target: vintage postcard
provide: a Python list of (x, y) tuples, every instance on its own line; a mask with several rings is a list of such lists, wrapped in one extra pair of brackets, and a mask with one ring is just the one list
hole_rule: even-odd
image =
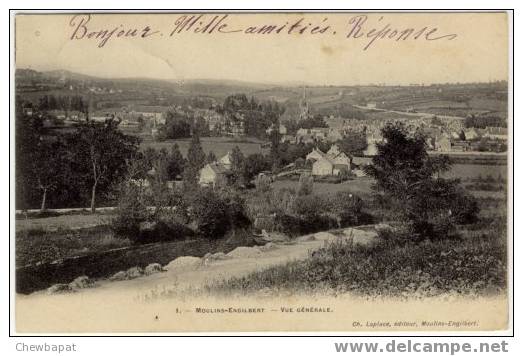
[(511, 210), (511, 16), (505, 12), (353, 12), (51, 13), (18, 12), (15, 16), (12, 128), (14, 132), (15, 167), (13, 220), (14, 320), (17, 334), (252, 332), (424, 332), (492, 332), (510, 329), (512, 245)]

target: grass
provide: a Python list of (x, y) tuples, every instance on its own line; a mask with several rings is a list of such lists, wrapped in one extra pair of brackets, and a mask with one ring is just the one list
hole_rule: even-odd
[(274, 293), (326, 293), (347, 293), (367, 297), (397, 297), (422, 298), (453, 294), (472, 296), (498, 294), (506, 288), (506, 246), (502, 239), (489, 236), (480, 239), (470, 239), (457, 242), (453, 240), (431, 242), (415, 245), (394, 246), (384, 243), (372, 248), (353, 247), (349, 242), (335, 242), (313, 253), (309, 259), (302, 261), (294, 261), (243, 277), (226, 280), (206, 286), (206, 292), (213, 294), (243, 293), (248, 294), (262, 290)]
[(131, 244), (129, 240), (115, 238), (107, 225), (93, 227), (73, 230), (67, 229), (59, 229), (52, 232), (37, 228), (24, 230), (16, 234), (16, 266), (20, 267), (24, 266), (51, 262), (69, 257), (82, 256), (98, 252), (106, 251), (111, 249), (130, 246)]
[(31, 230), (41, 230), (51, 232), (62, 230), (74, 230), (94, 227), (107, 224), (111, 218), (111, 214), (105, 213), (98, 213), (94, 214), (88, 213), (75, 213), (73, 214), (60, 214), (56, 216), (25, 218), (21, 217), (16, 219), (16, 228), (17, 234)]

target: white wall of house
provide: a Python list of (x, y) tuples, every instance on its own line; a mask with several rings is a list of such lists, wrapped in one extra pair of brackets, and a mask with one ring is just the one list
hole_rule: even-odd
[(216, 172), (211, 168), (209, 164), (205, 165), (200, 171), (200, 175), (199, 182), (200, 185), (215, 185), (217, 178)]
[(322, 158), (313, 163), (312, 168), (312, 175), (321, 176), (333, 175), (333, 164), (326, 159)]

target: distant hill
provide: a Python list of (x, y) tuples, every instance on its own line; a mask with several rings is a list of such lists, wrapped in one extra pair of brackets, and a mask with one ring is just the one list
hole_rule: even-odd
[[(143, 78), (104, 78), (63, 70), (45, 71), (41, 72), (30, 69), (17, 69), (15, 75), (16, 92), (26, 100), (36, 103), (44, 95), (81, 95), (95, 109), (117, 108), (130, 105), (146, 105), (165, 106), (183, 104), (194, 105), (194, 99), (203, 98), (204, 105), (211, 103), (221, 103), (225, 97), (234, 94), (243, 94), (255, 97), (259, 100), (274, 100), (284, 104), (288, 109), (297, 107), (304, 97), (308, 104), (312, 114), (351, 116), (355, 115), (353, 105), (364, 106), (371, 102), (384, 109), (400, 111), (414, 111), (437, 115), (446, 115), (464, 117), (468, 115), (488, 115), (507, 118), (508, 82), (453, 84), (440, 84), (421, 86), (387, 86), (383, 85), (349, 86), (321, 86), (301, 85), (304, 83), (282, 84), (259, 83), (237, 80), (202, 79), (170, 80)], [(288, 110), (287, 116), (295, 116), (294, 110)], [(372, 116), (372, 112), (365, 115)]]

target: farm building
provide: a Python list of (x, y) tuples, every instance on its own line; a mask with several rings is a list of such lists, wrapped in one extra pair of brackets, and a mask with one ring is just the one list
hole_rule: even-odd
[(222, 164), (218, 162), (214, 162), (206, 165), (200, 170), (199, 184), (203, 186), (210, 186), (214, 187), (226, 185), (227, 181), (227, 176), (229, 169)]
[(331, 160), (324, 156), (322, 156), (313, 163), (312, 168), (312, 175), (319, 176), (328, 176), (333, 175), (334, 164)]
[(439, 136), (441, 137), (436, 138), (435, 142), (434, 147), (436, 151), (444, 152), (448, 152), (451, 151), (451, 142), (449, 137), (445, 135)]
[(345, 153), (340, 151), (338, 146), (332, 146), (329, 151), (331, 153), (324, 153), (319, 150), (315, 148), (306, 156), (307, 160), (311, 160), (314, 161), (312, 165), (312, 175), (319, 176), (327, 176), (338, 175), (344, 172), (350, 172), (350, 159)]
[(315, 148), (306, 156), (306, 160), (317, 160), (323, 157), (324, 155), (321, 151), (316, 148)]

